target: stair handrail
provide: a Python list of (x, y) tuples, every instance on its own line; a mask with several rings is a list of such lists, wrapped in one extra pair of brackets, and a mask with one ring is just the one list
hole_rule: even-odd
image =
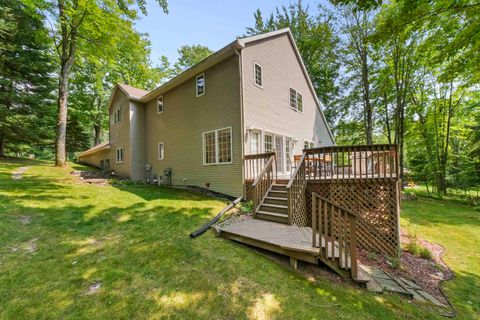
[(267, 163), (263, 169), (253, 182), (252, 186), (254, 195), (253, 200), (254, 215), (256, 213), (261, 204), (261, 203), (266, 196), (271, 186), (276, 180), (276, 167), (274, 168), (276, 158), (274, 153), (272, 154), (269, 159)]
[[(319, 247), (319, 253), (321, 258), (328, 259), (337, 264), (339, 268), (350, 269), (350, 273), (353, 279), (358, 278), (357, 243), (357, 214), (326, 198), (316, 193), (312, 192), (312, 247)], [(338, 258), (335, 257), (335, 248), (338, 248)], [(348, 267), (348, 257), (350, 257), (350, 267)], [(331, 248), (331, 255), (329, 256), (329, 248)], [(345, 265), (341, 264), (343, 260)]]
[(306, 180), (305, 164), (306, 152), (304, 151), (301, 158), (296, 167), (293, 174), (290, 179), (287, 185), (287, 196), (288, 218), (288, 222), (290, 225), (294, 224), (298, 224), (298, 221), (306, 220), (306, 217), (300, 217), (302, 213), (306, 216), (306, 210), (305, 197), (307, 181)]

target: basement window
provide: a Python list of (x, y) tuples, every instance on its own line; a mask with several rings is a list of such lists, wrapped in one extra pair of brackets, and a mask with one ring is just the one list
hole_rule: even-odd
[(160, 142), (159, 144), (158, 142), (158, 160), (163, 160), (164, 158), (164, 153), (165, 149), (164, 146), (164, 142)]

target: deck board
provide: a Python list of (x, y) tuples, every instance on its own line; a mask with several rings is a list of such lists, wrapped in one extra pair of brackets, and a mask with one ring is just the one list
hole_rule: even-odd
[(271, 244), (278, 247), (300, 251), (314, 255), (318, 255), (319, 251), (319, 248), (312, 247), (311, 238), (308, 237), (308, 231), (304, 230), (296, 226), (267, 221), (258, 219), (249, 219), (226, 226), (220, 228), (221, 231), (236, 235)]

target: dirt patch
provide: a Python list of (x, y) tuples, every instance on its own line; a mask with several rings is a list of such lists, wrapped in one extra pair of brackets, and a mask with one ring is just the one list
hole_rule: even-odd
[(99, 171), (73, 171), (72, 170), (71, 175), (78, 177), (78, 181), (81, 183), (94, 185), (101, 186), (105, 186), (109, 185), (109, 180), (111, 177), (110, 173)]
[[(443, 304), (449, 304), (446, 298), (443, 294), (440, 287), (442, 281), (448, 280), (453, 277), (453, 273), (443, 261), (441, 258), (444, 248), (440, 245), (423, 240), (417, 239), (420, 244), (430, 250), (432, 254), (433, 260), (429, 260), (418, 257), (406, 251), (403, 252), (400, 260), (401, 268), (393, 268), (390, 261), (380, 255), (376, 256), (370, 255), (360, 249), (359, 256), (360, 263), (370, 266), (377, 267), (393, 275), (411, 280), (419, 286), (425, 291), (435, 297)], [(402, 230), (401, 235), (401, 243), (405, 244), (410, 242), (411, 238), (406, 232)]]
[(27, 225), (31, 223), (32, 219), (32, 217), (27, 215), (19, 215), (18, 217), (17, 215), (17, 219), (24, 225)]
[(95, 293), (100, 289), (102, 285), (101, 282), (96, 282), (92, 284), (91, 284), (87, 289), (85, 294), (90, 295)]
[(19, 180), (23, 178), (23, 174), (27, 171), (29, 167), (20, 167), (12, 173), (12, 176), (11, 176), (13, 180)]
[(38, 238), (34, 238), (32, 239), (22, 243), (18, 246), (16, 247), (12, 247), (11, 250), (13, 252), (17, 252), (21, 250), (23, 251), (31, 254), (37, 251), (37, 244)]

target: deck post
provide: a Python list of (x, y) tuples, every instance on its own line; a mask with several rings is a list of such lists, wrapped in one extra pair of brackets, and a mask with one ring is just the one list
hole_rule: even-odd
[(296, 258), (290, 257), (290, 265), (293, 269), (297, 270), (298, 264), (297, 266), (297, 262), (298, 262)]

